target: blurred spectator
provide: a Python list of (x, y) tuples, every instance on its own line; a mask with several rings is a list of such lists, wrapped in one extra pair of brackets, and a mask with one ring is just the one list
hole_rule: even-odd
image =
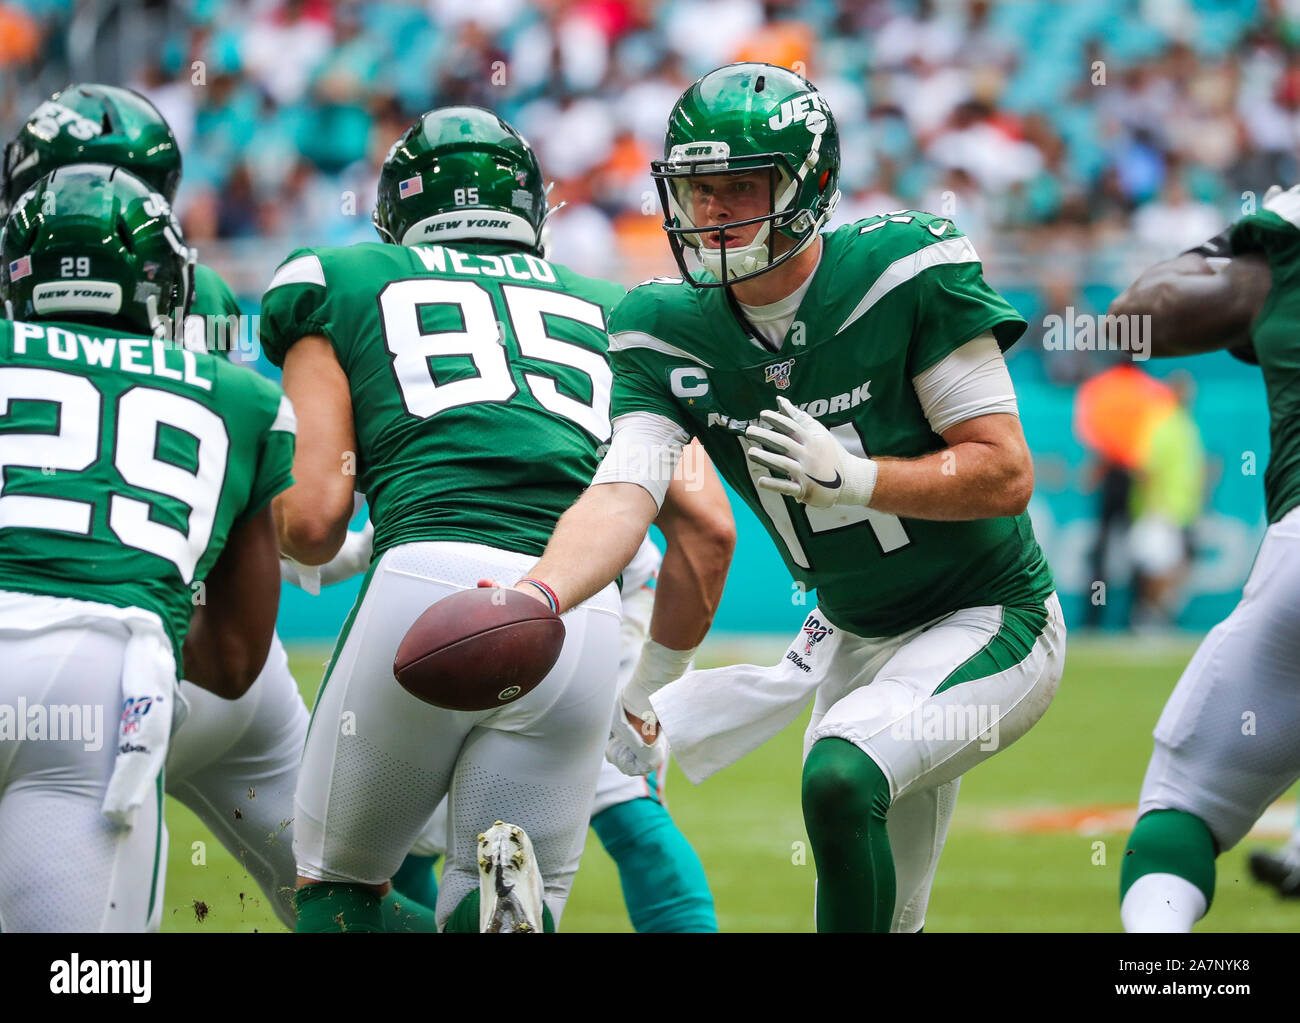
[(1200, 432), (1189, 410), (1193, 390), (1190, 375), (1178, 372), (1165, 380), (1177, 396), (1177, 405), (1153, 427), (1140, 464), (1135, 473), (1130, 507), (1133, 523), (1129, 533), (1129, 554), (1134, 566), (1137, 591), (1132, 621), (1135, 626), (1169, 626), (1178, 610), (1178, 592), (1184, 582), (1194, 554), (1193, 529), (1202, 512), (1205, 499), (1206, 464)]
[[(93, 44), (123, 50), (115, 65), (140, 69), (131, 84), (152, 98), (173, 125), (186, 159), (178, 210), (195, 236), (235, 239), (276, 232), (259, 250), (268, 261), (291, 246), (365, 236), (377, 161), (415, 113), (440, 105), (468, 102), (497, 110), (528, 136), (560, 194), (579, 196), (566, 214), (585, 237), (613, 229), (621, 260), (603, 269), (627, 281), (671, 269), (647, 162), (661, 154), (666, 114), (691, 79), (730, 59), (760, 59), (795, 66), (821, 87), (837, 116), (843, 155), (839, 224), (888, 209), (921, 208), (952, 218), (1002, 276), (1046, 260), (1080, 279), (1125, 280), (1142, 264), (1200, 240), (1242, 209), (1242, 194), (1294, 179), (1300, 140), (1300, 24), (1286, 5), (1206, 0), (1106, 0), (1062, 7), (1047, 0), (649, 0), (437, 0), (376, 4), (331, 0), (249, 0), (192, 6), (158, 1), (160, 46), (122, 32)], [(9, 132), (40, 98), (72, 79), (70, 48), (93, 20), (92, 5), (0, 0), (0, 116)]]
[(1195, 201), (1189, 196), (1182, 176), (1176, 172), (1170, 172), (1158, 199), (1139, 208), (1133, 218), (1134, 235), (1159, 259), (1169, 258), (1216, 235), (1226, 226), (1224, 217), (1216, 208), (1206, 203)]

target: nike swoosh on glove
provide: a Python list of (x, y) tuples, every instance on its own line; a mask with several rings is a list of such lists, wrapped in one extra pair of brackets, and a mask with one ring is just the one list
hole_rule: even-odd
[(828, 429), (783, 397), (778, 397), (779, 410), (766, 410), (760, 413), (759, 424), (746, 428), (746, 436), (752, 443), (747, 452), (750, 461), (771, 472), (781, 473), (785, 476), (761, 475), (756, 481), (759, 487), (792, 497), (811, 507), (828, 508), (838, 504), (866, 507), (874, 490), (878, 470), (875, 461), (850, 454)]
[(647, 775), (661, 769), (666, 762), (669, 754), (667, 742), (663, 730), (659, 729), (655, 742), (648, 745), (644, 742), (640, 732), (626, 719), (621, 700), (617, 702), (606, 749), (606, 759), (626, 775), (634, 777)]

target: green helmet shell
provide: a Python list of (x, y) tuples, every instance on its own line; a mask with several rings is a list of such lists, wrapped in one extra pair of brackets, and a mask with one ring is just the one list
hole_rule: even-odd
[(180, 181), (182, 164), (179, 148), (167, 122), (149, 100), (129, 89), (97, 84), (82, 84), (66, 87), (36, 108), (4, 152), (0, 209), (6, 210), (23, 192), (55, 169), (73, 163), (103, 163), (127, 169), (172, 203)]
[(10, 320), (63, 320), (151, 335), (181, 323), (192, 299), (191, 255), (167, 200), (131, 173), (105, 164), (74, 164), (54, 171), (17, 199), (0, 235), (0, 293)]
[(477, 107), (460, 106), (436, 109), (420, 117), (392, 147), (381, 169), (374, 223), (383, 240), (404, 245), (472, 240), (511, 244), (541, 255), (542, 229), (549, 211), (540, 168), (532, 149), (514, 128), (494, 113)]
[[(665, 141), (665, 159), (651, 164), (665, 215), (664, 227), (683, 277), (697, 287), (730, 285), (773, 269), (810, 244), (838, 204), (839, 140), (833, 116), (822, 95), (806, 79), (786, 69), (765, 63), (738, 63), (718, 68), (699, 79), (679, 98), (670, 116)], [(692, 217), (691, 178), (706, 175), (750, 173), (767, 170), (772, 177), (768, 215), (722, 224), (699, 225)], [(727, 246), (723, 238), (716, 247), (703, 245), (704, 235), (760, 224), (755, 239), (746, 246)], [(697, 280), (684, 258), (688, 248), (715, 280)], [(794, 244), (778, 254), (776, 242), (782, 235)]]

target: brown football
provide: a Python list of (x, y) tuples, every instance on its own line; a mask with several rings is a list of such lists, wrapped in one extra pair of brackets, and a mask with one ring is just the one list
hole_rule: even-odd
[(427, 703), (449, 710), (478, 711), (506, 705), (526, 695), (546, 677), (559, 657), (565, 638), (564, 622), (543, 603), (514, 589), (481, 588), (464, 590), (440, 600), (423, 612), (404, 636), (394, 660), (394, 677), (408, 692)]

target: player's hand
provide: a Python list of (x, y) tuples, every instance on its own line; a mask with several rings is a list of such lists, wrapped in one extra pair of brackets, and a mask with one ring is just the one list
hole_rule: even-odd
[(876, 473), (875, 463), (848, 453), (826, 427), (782, 397), (778, 397), (779, 411), (767, 410), (760, 413), (759, 424), (748, 427), (745, 435), (752, 443), (747, 452), (749, 460), (768, 470), (785, 476), (764, 475), (757, 479), (757, 486), (792, 497), (812, 507), (827, 508), (837, 504), (866, 505), (874, 488)]
[(606, 758), (623, 773), (630, 776), (644, 776), (660, 769), (667, 760), (668, 750), (666, 738), (651, 715), (643, 721), (624, 710), (620, 702), (616, 708), (606, 749)]
[(280, 554), (280, 574), (283, 581), (299, 588), (312, 595), (319, 595), (321, 591), (321, 578), (319, 566), (309, 566), (301, 563), (287, 555)]

